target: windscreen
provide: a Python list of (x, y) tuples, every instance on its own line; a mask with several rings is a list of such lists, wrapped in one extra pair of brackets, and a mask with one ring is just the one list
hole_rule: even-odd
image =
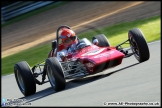
[(80, 40), (79, 39), (79, 44), (77, 45), (77, 49), (80, 49), (90, 45), (92, 45), (92, 44), (88, 39), (84, 38)]

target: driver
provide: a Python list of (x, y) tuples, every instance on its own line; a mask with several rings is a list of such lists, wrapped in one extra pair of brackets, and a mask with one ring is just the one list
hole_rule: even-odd
[[(78, 40), (76, 35), (74, 31), (70, 29), (64, 28), (63, 27), (61, 34), (60, 33), (60, 38), (62, 41), (62, 43), (59, 47), (58, 54), (57, 52), (57, 57), (59, 61), (65, 61), (65, 55), (66, 57), (68, 52), (72, 52), (76, 47), (77, 43), (78, 45)], [(55, 53), (56, 55), (56, 52)]]

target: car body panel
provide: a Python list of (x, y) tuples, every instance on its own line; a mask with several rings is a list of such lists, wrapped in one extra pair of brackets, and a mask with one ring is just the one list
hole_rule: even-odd
[(114, 47), (100, 47), (92, 44), (92, 45), (86, 47), (79, 50), (74, 53), (73, 54), (69, 60), (78, 60), (82, 63), (84, 64), (87, 69), (89, 73), (89, 74), (93, 74), (97, 72), (99, 72), (105, 69), (116, 66), (120, 64), (121, 64), (123, 57), (124, 59), (124, 54), (120, 52)]

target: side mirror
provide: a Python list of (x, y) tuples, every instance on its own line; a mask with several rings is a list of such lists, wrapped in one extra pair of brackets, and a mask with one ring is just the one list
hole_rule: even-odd
[(60, 58), (64, 58), (65, 57), (65, 53), (63, 52), (59, 52), (59, 54)]
[(92, 43), (95, 45), (99, 45), (97, 44), (99, 43), (97, 39), (94, 39)]
[(52, 41), (52, 49), (55, 49), (57, 45), (57, 40), (53, 40), (55, 41)]

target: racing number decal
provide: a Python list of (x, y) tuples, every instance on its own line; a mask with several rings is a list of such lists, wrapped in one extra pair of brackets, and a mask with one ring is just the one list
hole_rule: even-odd
[(99, 50), (97, 49), (98, 50), (93, 50), (84, 54), (80, 55), (83, 56), (88, 56), (97, 54), (103, 51), (105, 48)]

